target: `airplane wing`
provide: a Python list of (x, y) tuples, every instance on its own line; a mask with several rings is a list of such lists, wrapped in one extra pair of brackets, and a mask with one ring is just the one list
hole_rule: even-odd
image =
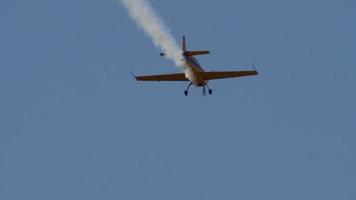
[(158, 75), (140, 76), (134, 76), (134, 78), (138, 81), (189, 81), (185, 76), (185, 74), (183, 73), (176, 73), (174, 74), (164, 74)]
[(230, 78), (246, 76), (256, 75), (259, 73), (255, 70), (250, 70), (252, 71), (216, 71), (206, 72), (202, 72), (202, 76), (203, 76), (205, 80), (222, 79), (226, 78)]

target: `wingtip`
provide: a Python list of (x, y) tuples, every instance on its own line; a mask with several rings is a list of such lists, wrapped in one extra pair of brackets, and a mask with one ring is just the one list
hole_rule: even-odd
[(256, 75), (260, 74), (259, 73), (257, 70), (255, 66), (253, 66), (254, 72), (255, 70)]
[(134, 79), (137, 80), (137, 78), (132, 71), (131, 69), (130, 72), (129, 72)]
[(253, 69), (256, 73), (257, 76), (258, 72), (255, 65), (255, 64), (254, 60), (252, 63), (252, 67)]

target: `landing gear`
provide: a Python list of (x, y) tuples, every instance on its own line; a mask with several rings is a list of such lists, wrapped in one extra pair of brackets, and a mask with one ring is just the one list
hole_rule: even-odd
[(192, 83), (191, 81), (184, 92), (185, 96), (189, 95), (188, 94), (189, 89), (192, 84)]
[(209, 88), (208, 89), (209, 96), (210, 95), (212, 95), (212, 88), (211, 90), (207, 84), (203, 86), (203, 92), (204, 96), (206, 92), (205, 91), (205, 87)]
[[(211, 95), (212, 95), (212, 88), (211, 90), (207, 84), (204, 85), (202, 84), (198, 86), (202, 87), (203, 91), (203, 96), (206, 96), (206, 87), (208, 90), (208, 94)], [(189, 92), (189, 89), (193, 83), (191, 82), (190, 82), (187, 87), (185, 91), (184, 90), (184, 95), (187, 96)]]

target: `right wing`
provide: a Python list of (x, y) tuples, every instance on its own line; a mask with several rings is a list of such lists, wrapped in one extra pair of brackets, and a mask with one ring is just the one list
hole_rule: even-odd
[(219, 71), (203, 72), (201, 73), (205, 80), (221, 79), (226, 78), (230, 78), (246, 76), (256, 75), (259, 73), (255, 70), (252, 70), (248, 71)]
[(185, 74), (183, 73), (176, 73), (174, 74), (165, 74), (157, 75), (139, 76), (134, 76), (134, 78), (138, 81), (189, 81), (185, 76)]

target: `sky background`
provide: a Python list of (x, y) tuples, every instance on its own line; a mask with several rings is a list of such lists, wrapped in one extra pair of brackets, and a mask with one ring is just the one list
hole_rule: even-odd
[(162, 17), (177, 41), (186, 34), (189, 50), (210, 50), (212, 54), (198, 57), (205, 70), (238, 70), (249, 69), (253, 60), (260, 74), (256, 76), (210, 82), (213, 96), (202, 97), (201, 88), (192, 87), (188, 97), (184, 97), (185, 83), (138, 83), (128, 74), (131, 69), (137, 74), (173, 73), (179, 71), (171, 61), (160, 57), (150, 40), (129, 17), (119, 0), (63, 0), (59, 1), (41, 0), (0, 0), (0, 199), (9, 200), (32, 199), (61, 199), (190, 200), (243, 199), (298, 200), (302, 199), (347, 200), (356, 199), (356, 28), (356, 2), (352, 0), (302, 0), (298, 1), (262, 0), (211, 1), (197, 0), (150, 0), (158, 15)]

